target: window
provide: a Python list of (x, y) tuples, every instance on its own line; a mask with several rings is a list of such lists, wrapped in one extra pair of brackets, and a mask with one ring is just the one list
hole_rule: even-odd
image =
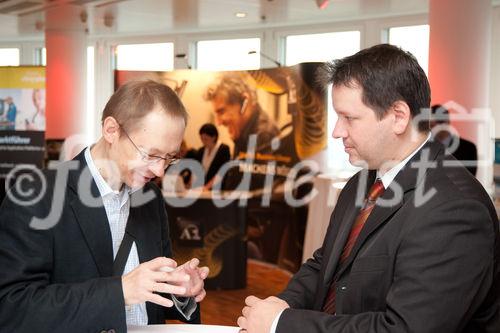
[(20, 52), (19, 48), (0, 48), (0, 66), (19, 66), (20, 64)]
[(286, 45), (286, 60), (285, 62), (287, 66), (294, 65), (301, 62), (324, 62), (354, 54), (360, 50), (360, 31), (346, 31), (344, 32), (336, 32), (315, 34), (297, 35), (293, 35), (287, 36), (285, 41)]
[(198, 41), (196, 54), (197, 64), (197, 69), (202, 70), (237, 70), (260, 69), (260, 38), (248, 38), (246, 39), (214, 40), (202, 41)]
[(46, 48), (44, 47), (42, 48), (37, 48), (35, 51), (35, 65), (42, 66), (46, 66), (47, 62), (46, 52)]
[(390, 28), (388, 32), (389, 34), (388, 39), (390, 44), (398, 46), (407, 51), (411, 52), (417, 59), (421, 67), (422, 67), (426, 74), (428, 73), (429, 51), (429, 25), (418, 25), (416, 26), (394, 27)]
[(173, 43), (157, 43), (153, 44), (138, 44), (118, 45), (115, 50), (116, 60), (116, 69), (121, 70), (139, 70), (168, 71), (173, 70), (174, 57), (173, 52), (174, 47)]
[(87, 138), (88, 142), (93, 142), (94, 138), (95, 125), (95, 70), (94, 47), (89, 45), (87, 48), (87, 75), (86, 82), (87, 80), (86, 89), (87, 99), (86, 103), (87, 113), (87, 122), (86, 126)]

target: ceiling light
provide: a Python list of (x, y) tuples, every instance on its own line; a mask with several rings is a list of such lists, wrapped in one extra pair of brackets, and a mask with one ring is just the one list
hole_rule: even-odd
[(238, 12), (234, 14), (236, 15), (235, 16), (238, 18), (244, 18), (248, 15), (244, 12)]

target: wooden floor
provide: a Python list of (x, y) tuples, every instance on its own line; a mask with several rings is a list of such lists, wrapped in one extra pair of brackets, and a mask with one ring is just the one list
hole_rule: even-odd
[(292, 274), (275, 266), (252, 260), (248, 260), (247, 265), (247, 288), (238, 290), (207, 291), (207, 296), (201, 304), (202, 318), (202, 324), (236, 326), (236, 321), (243, 307), (245, 298), (250, 295), (254, 295), (261, 298), (275, 295), (284, 289)]

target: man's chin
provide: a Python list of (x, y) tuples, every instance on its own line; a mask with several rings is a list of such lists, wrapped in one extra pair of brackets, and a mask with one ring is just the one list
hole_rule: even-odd
[(363, 160), (356, 156), (349, 156), (349, 160), (350, 164), (356, 167), (365, 168), (367, 167), (367, 162)]
[(133, 183), (129, 186), (132, 191), (135, 191), (136, 190), (144, 187), (145, 183), (140, 184), (138, 183)]
[(233, 141), (236, 141), (238, 138), (239, 134), (235, 129), (227, 127), (228, 133), (230, 137)]
[(132, 189), (136, 189), (144, 187), (147, 182), (149, 182), (149, 179), (145, 179), (144, 177), (134, 177), (127, 185)]

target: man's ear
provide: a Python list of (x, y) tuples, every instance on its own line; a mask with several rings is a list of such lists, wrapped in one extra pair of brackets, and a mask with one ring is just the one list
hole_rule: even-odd
[(105, 140), (110, 144), (117, 141), (119, 139), (120, 135), (120, 126), (116, 120), (116, 119), (110, 116), (104, 119), (102, 129), (102, 135)]
[(406, 102), (399, 100), (395, 102), (391, 107), (391, 111), (393, 114), (394, 123), (393, 121), (393, 130), (395, 134), (400, 135), (404, 133), (408, 128), (408, 126), (411, 126), (411, 113), (410, 108)]

